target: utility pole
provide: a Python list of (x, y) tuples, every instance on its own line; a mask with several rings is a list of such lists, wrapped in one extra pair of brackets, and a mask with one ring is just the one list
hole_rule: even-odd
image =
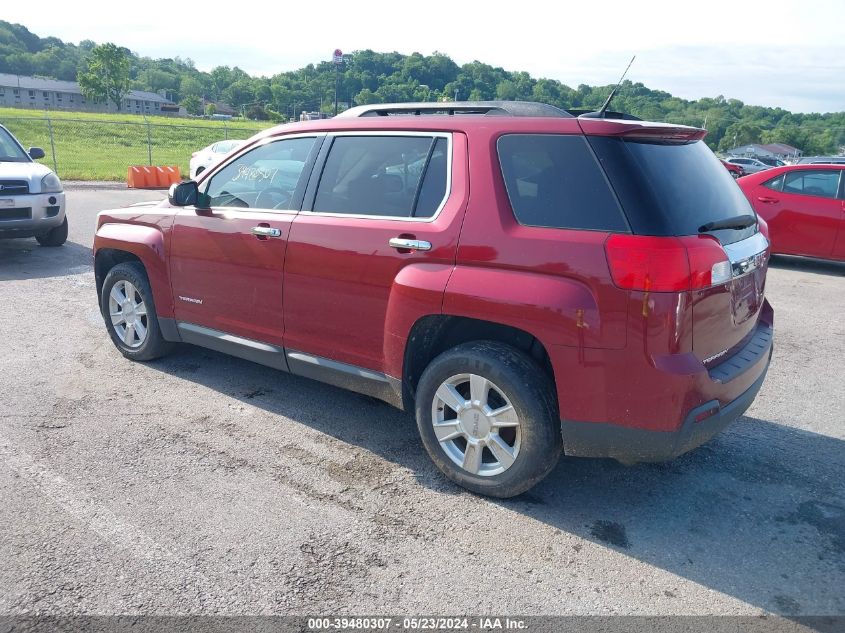
[(333, 55), (333, 63), (335, 67), (335, 89), (334, 112), (334, 116), (337, 116), (338, 112), (338, 98), (340, 78), (340, 69), (343, 62), (343, 52), (339, 49), (335, 49)]

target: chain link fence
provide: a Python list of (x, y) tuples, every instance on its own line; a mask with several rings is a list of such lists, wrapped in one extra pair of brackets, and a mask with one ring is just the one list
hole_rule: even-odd
[(225, 123), (214, 125), (167, 124), (144, 122), (102, 121), (79, 119), (39, 117), (2, 117), (0, 121), (26, 147), (42, 147), (47, 155), (39, 161), (51, 167), (64, 180), (104, 180), (121, 181), (126, 179), (128, 167), (132, 165), (178, 165), (183, 175), (187, 176), (191, 154), (215, 142), (226, 139), (247, 139), (271, 124)]

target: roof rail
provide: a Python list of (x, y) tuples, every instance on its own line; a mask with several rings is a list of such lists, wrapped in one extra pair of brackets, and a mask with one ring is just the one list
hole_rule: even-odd
[(382, 116), (409, 115), (447, 115), (470, 114), (494, 116), (537, 117), (572, 118), (572, 114), (551, 105), (533, 102), (515, 101), (468, 101), (464, 102), (430, 102), (410, 103), (374, 104), (352, 107), (337, 116), (346, 118)]

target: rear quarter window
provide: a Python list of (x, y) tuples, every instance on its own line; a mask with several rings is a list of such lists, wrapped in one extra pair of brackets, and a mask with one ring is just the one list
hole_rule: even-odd
[(576, 135), (507, 134), (498, 139), (497, 149), (504, 181), (515, 218), (522, 225), (537, 227), (627, 232), (628, 227), (618, 202), (602, 170), (584, 137)]
[(784, 174), (778, 176), (763, 183), (763, 186), (776, 191), (781, 191), (783, 186)]

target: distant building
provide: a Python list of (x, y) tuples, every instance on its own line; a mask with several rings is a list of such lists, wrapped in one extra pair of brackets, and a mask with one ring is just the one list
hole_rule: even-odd
[(299, 117), (299, 121), (305, 121), (327, 119), (331, 117), (331, 115), (322, 112), (312, 111), (313, 112), (302, 111)]
[[(112, 101), (86, 100), (76, 82), (64, 81), (0, 73), (0, 106), (19, 108), (96, 112), (118, 112)], [(121, 112), (140, 114), (179, 114), (179, 106), (157, 93), (132, 90), (123, 98)]]
[(202, 105), (204, 112), (208, 105), (213, 105), (215, 108), (215, 113), (219, 115), (225, 115), (230, 118), (236, 115), (237, 111), (227, 103), (202, 98)]
[(777, 143), (771, 144), (750, 144), (734, 148), (727, 151), (730, 156), (758, 158), (774, 158), (783, 160), (788, 158), (792, 159), (796, 159), (804, 153), (797, 148), (786, 144)]

